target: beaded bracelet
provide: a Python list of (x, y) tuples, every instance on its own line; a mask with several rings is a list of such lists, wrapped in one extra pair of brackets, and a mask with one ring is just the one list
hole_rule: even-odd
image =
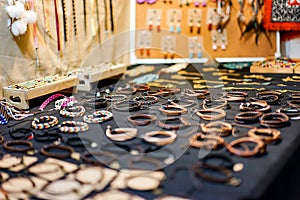
[(71, 107), (60, 110), (60, 115), (64, 116), (65, 117), (74, 118), (83, 116), (85, 112), (85, 108), (82, 106), (74, 106), (76, 107)]
[(132, 115), (127, 118), (128, 121), (132, 124), (138, 126), (145, 126), (156, 120), (157, 118), (156, 116), (147, 114), (134, 114), (136, 115)]
[(138, 96), (140, 97), (135, 97), (134, 100), (140, 102), (142, 106), (143, 105), (149, 105), (154, 104), (158, 102), (158, 98), (154, 96)]
[(34, 118), (34, 119), (31, 124), (34, 129), (47, 129), (52, 127), (58, 124), (59, 122), (57, 118), (58, 117), (52, 116), (42, 116), (38, 118)]
[(88, 124), (84, 122), (69, 121), (65, 121), (60, 125), (59, 126), (59, 130), (60, 132), (69, 133), (75, 133), (87, 131), (89, 128)]
[(9, 117), (7, 112), (5, 108), (5, 107), (0, 104), (0, 125), (4, 125), (8, 124), (9, 120)]
[(67, 97), (63, 99), (56, 100), (55, 103), (55, 108), (58, 109), (63, 109), (67, 107), (68, 105), (68, 107), (72, 107), (76, 101), (75, 97), (71, 96), (72, 97)]
[(43, 111), (46, 106), (51, 102), (56, 99), (61, 97), (65, 98), (66, 96), (62, 94), (58, 94), (60, 93), (56, 94), (55, 94), (51, 96), (44, 101), (39, 108), (39, 110)]
[(113, 114), (111, 112), (107, 111), (103, 111), (105, 110), (101, 111), (96, 111), (91, 115), (84, 115), (83, 120), (84, 122), (89, 123), (100, 123), (108, 121), (112, 119), (113, 118)]

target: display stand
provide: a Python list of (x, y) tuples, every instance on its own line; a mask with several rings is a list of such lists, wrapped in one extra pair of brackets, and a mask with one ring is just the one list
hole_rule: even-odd
[[(6, 101), (16, 107), (20, 109), (24, 109), (25, 110), (30, 108), (29, 105), (29, 100), (42, 96), (52, 93), (75, 87), (77, 85), (78, 81), (78, 77), (73, 75), (70, 76), (64, 77), (63, 77), (50, 83), (46, 83), (42, 84), (30, 89), (18, 89), (12, 86), (3, 87), (3, 96)], [(24, 84), (26, 83), (22, 83), (20, 84)]]
[(98, 67), (100, 66), (94, 67), (87, 67), (83, 69), (82, 69), (78, 72), (79, 84), (77, 85), (77, 89), (81, 91), (90, 91), (92, 88), (92, 83), (115, 76), (120, 75), (126, 72), (127, 66), (124, 64), (120, 64), (112, 65), (114, 64), (109, 64), (109, 65)]

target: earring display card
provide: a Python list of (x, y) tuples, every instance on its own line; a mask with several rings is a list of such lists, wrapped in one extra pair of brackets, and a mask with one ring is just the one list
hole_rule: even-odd
[(169, 27), (170, 31), (171, 32), (175, 32), (175, 27), (177, 30), (178, 33), (178, 27), (179, 29), (181, 25), (182, 15), (182, 11), (179, 9), (168, 9), (167, 12), (167, 26)]
[(162, 50), (166, 57), (166, 54), (170, 53), (172, 58), (172, 56), (174, 56), (175, 51), (176, 53), (176, 36), (172, 35), (164, 35), (166, 36), (162, 36), (161, 45)]
[(155, 28), (157, 27), (158, 32), (159, 31), (161, 24), (162, 14), (162, 10), (160, 9), (148, 9), (147, 12), (146, 26), (148, 27), (150, 31)]
[(145, 30), (140, 30), (137, 32), (137, 36), (136, 47), (138, 49), (142, 49), (151, 48), (152, 44), (152, 32)]
[(195, 37), (190, 37), (189, 40), (189, 58), (202, 58), (203, 54), (203, 37), (199, 36), (193, 36)]
[(195, 33), (200, 34), (202, 18), (202, 10), (198, 9), (189, 9), (188, 12), (188, 17), (187, 24), (190, 28), (190, 34), (194, 34)]
[(216, 31), (218, 30), (213, 30), (211, 31), (212, 43), (212, 48), (213, 50), (217, 50), (218, 48), (222, 48), (220, 49), (225, 50), (228, 44), (227, 39), (227, 35), (226, 28), (225, 30), (224, 28), (222, 32)]

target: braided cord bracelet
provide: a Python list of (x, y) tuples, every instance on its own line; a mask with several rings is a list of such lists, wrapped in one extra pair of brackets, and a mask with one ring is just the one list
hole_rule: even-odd
[(5, 107), (0, 104), (0, 125), (4, 125), (8, 124), (9, 118), (8, 114), (5, 108)]
[(38, 118), (34, 118), (34, 119), (31, 124), (34, 129), (47, 129), (52, 127), (58, 124), (58, 121), (57, 117), (53, 116), (42, 116)]
[(91, 115), (84, 115), (83, 120), (84, 122), (89, 123), (100, 123), (108, 121), (112, 119), (113, 118), (113, 114), (111, 112), (107, 111), (103, 111), (105, 110), (101, 111), (97, 111), (95, 112)]
[(48, 104), (54, 100), (60, 97), (66, 98), (66, 96), (62, 94), (58, 93), (59, 94), (55, 94), (51, 96), (43, 102), (39, 108), (39, 110), (43, 111)]
[(88, 124), (84, 122), (69, 121), (65, 121), (60, 125), (59, 130), (60, 132), (69, 133), (75, 133), (87, 131), (89, 128)]

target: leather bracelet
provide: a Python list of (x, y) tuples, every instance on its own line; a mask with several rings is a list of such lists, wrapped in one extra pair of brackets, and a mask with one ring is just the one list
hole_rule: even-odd
[(257, 93), (256, 96), (262, 96), (275, 95), (275, 96), (282, 97), (283, 94), (281, 92), (273, 91), (261, 91)]
[(207, 135), (219, 135), (223, 137), (226, 136), (230, 135), (232, 131), (232, 125), (229, 123), (224, 122), (220, 121), (213, 121), (215, 122), (211, 122), (205, 125), (206, 124), (200, 124), (200, 125), (202, 132), (206, 134)]
[[(221, 109), (207, 109), (205, 110), (198, 110), (198, 112), (196, 112), (196, 115), (202, 119), (208, 121), (220, 120), (221, 119), (225, 117), (226, 115), (225, 111)], [(216, 113), (215, 115), (212, 113)]]
[(98, 147), (98, 144), (90, 139), (89, 138), (79, 137), (70, 137), (68, 138), (66, 143), (70, 146), (75, 147), (87, 147), (94, 148)]
[(96, 98), (89, 99), (84, 102), (84, 106), (86, 107), (98, 109), (103, 108), (107, 106), (107, 99), (105, 98), (96, 97)]
[[(71, 158), (73, 153), (75, 152), (73, 148), (69, 146), (65, 146), (53, 144), (52, 145), (48, 145), (43, 147), (40, 152), (41, 152), (41, 154), (46, 156), (48, 157), (61, 158), (59, 159), (67, 158)], [(54, 150), (55, 148), (55, 153), (52, 151), (50, 150)], [(57, 151), (61, 151), (62, 152), (57, 152)]]
[(163, 88), (165, 89), (160, 89), (157, 91), (162, 92), (166, 92), (170, 94), (176, 94), (181, 92), (181, 89), (179, 88)]
[(289, 119), (293, 120), (297, 120), (300, 119), (300, 108), (280, 108), (276, 110), (276, 112), (281, 113), (282, 113), (286, 114), (289, 118)]
[[(157, 125), (162, 128), (170, 130), (178, 130), (189, 125), (190, 125), (190, 123), (187, 119), (183, 118), (173, 117), (167, 117), (169, 118), (160, 119), (162, 120), (157, 120)], [(174, 123), (180, 123), (175, 125), (174, 124)]]
[(204, 99), (206, 95), (208, 95), (210, 92), (207, 90), (197, 90), (185, 89), (183, 93), (183, 94), (188, 96), (191, 97), (195, 97), (199, 99)]
[(212, 135), (205, 135), (202, 133), (196, 133), (189, 138), (189, 142), (190, 146), (197, 148), (202, 148), (210, 150), (214, 150), (223, 145), (224, 143), (224, 139), (218, 136)]
[(31, 124), (31, 126), (35, 129), (47, 129), (52, 127), (58, 124), (58, 121), (57, 117), (53, 116), (42, 116), (38, 118), (34, 118)]
[(136, 93), (137, 91), (137, 89), (132, 87), (127, 87), (129, 88), (124, 87), (126, 88), (119, 87), (116, 91), (116, 95), (117, 94), (132, 95)]
[(239, 172), (243, 170), (244, 169), (244, 165), (241, 163), (237, 163), (233, 162), (233, 161), (230, 156), (225, 155), (227, 154), (219, 153), (210, 153), (202, 159), (202, 162), (206, 164), (210, 163), (209, 162), (209, 160), (218, 160), (222, 161), (220, 163), (221, 166), (229, 169), (235, 172)]
[(147, 96), (168, 96), (171, 94), (169, 92), (165, 92), (155, 91), (147, 91), (146, 95), (147, 93)]
[(158, 98), (154, 96), (137, 96), (139, 97), (135, 97), (134, 100), (135, 101), (137, 101), (141, 103), (141, 105), (150, 105), (154, 104), (158, 102)]
[(134, 114), (136, 115), (132, 115), (127, 118), (128, 121), (132, 124), (138, 126), (145, 126), (156, 120), (157, 118), (156, 116), (147, 114)]
[[(173, 131), (153, 131), (145, 133), (145, 134), (143, 138), (146, 142), (156, 144), (154, 145), (163, 146), (172, 143), (176, 140), (177, 136), (175, 132)], [(160, 135), (167, 136), (162, 138), (156, 136)]]
[(96, 111), (91, 115), (84, 115), (83, 120), (84, 122), (89, 123), (100, 123), (108, 121), (112, 119), (113, 118), (113, 114), (112, 113), (108, 111), (103, 110), (101, 111)]
[(295, 100), (300, 100), (300, 92), (294, 92), (290, 94), (290, 99)]
[(64, 117), (75, 118), (83, 116), (85, 113), (85, 108), (82, 106), (75, 106), (73, 107), (67, 107), (64, 109), (60, 110), (60, 115)]
[(235, 115), (234, 120), (235, 122), (240, 123), (255, 123), (259, 121), (259, 119), (262, 115), (262, 113), (260, 112), (254, 111), (250, 111), (248, 112), (241, 112)]
[(300, 100), (291, 100), (287, 102), (288, 106), (290, 106), (292, 108), (300, 108)]
[(89, 125), (88, 124), (84, 122), (69, 121), (65, 121), (60, 124), (62, 125), (59, 125), (59, 131), (65, 133), (75, 133), (87, 131), (89, 129)]
[[(5, 142), (3, 146), (5, 150), (13, 152), (18, 152), (22, 153), (27, 152), (33, 150), (33, 144), (31, 142), (23, 140), (12, 140), (14, 141), (9, 141)], [(18, 146), (22, 146), (22, 148), (18, 148)]]
[(251, 111), (264, 112), (268, 112), (271, 108), (271, 107), (267, 102), (263, 101), (255, 101), (257, 102), (252, 102), (242, 103), (239, 107), (240, 110), (243, 111)]
[(57, 134), (57, 130), (54, 130), (52, 133), (52, 129), (50, 133), (50, 130), (47, 130), (42, 133), (35, 133), (34, 138), (37, 142), (51, 142), (55, 141), (62, 140), (62, 135), (58, 133)]
[(141, 103), (137, 101), (131, 100), (127, 101), (125, 101), (119, 102), (114, 104), (113, 108), (118, 111), (123, 112), (130, 112), (139, 110), (141, 106)]
[(282, 113), (269, 113), (262, 115), (262, 117), (260, 119), (260, 124), (263, 126), (271, 128), (277, 128), (285, 126), (288, 123), (289, 119), (289, 118), (286, 114)]
[[(255, 156), (255, 155), (265, 153), (266, 149), (266, 145), (265, 144), (262, 140), (253, 138), (251, 137), (242, 137), (244, 138), (239, 138), (229, 143), (225, 143), (225, 146), (228, 151), (236, 155), (244, 157), (248, 157)], [(235, 148), (235, 146), (241, 146), (241, 144), (245, 144), (248, 143), (254, 143), (256, 144), (253, 150), (245, 149), (243, 150)]]
[(113, 102), (119, 102), (123, 101), (128, 97), (125, 95), (105, 95), (104, 97), (108, 100), (106, 101)]
[(108, 125), (105, 132), (106, 136), (111, 140), (116, 141), (125, 141), (130, 140), (136, 137), (137, 135), (137, 129), (135, 128), (117, 128), (113, 130), (112, 131), (112, 127), (109, 125)]
[(16, 140), (25, 139), (28, 137), (30, 137), (34, 136), (34, 132), (30, 129), (22, 128), (18, 128), (16, 129), (10, 129), (9, 132), (8, 132), (12, 139)]
[(280, 131), (275, 129), (263, 128), (253, 128), (255, 129), (250, 129), (248, 132), (249, 137), (251, 137), (262, 140), (263, 141), (266, 143), (268, 143), (279, 140), (280, 138)]
[(278, 102), (279, 98), (277, 95), (263, 95), (265, 96), (262, 96), (252, 97), (248, 99), (252, 102), (263, 101), (264, 101), (268, 103), (269, 104), (276, 104)]
[[(221, 109), (226, 108), (228, 107), (228, 103), (227, 100), (211, 100), (206, 99), (204, 100), (203, 101), (203, 102), (202, 106), (204, 110), (211, 109)], [(216, 105), (213, 104), (218, 104)]]
[(168, 106), (163, 106), (159, 108), (159, 111), (166, 115), (181, 115), (187, 113), (187, 109), (181, 106), (177, 105), (166, 105)]
[(236, 91), (232, 92), (228, 92), (222, 94), (224, 95), (219, 99), (223, 100), (230, 101), (245, 101), (245, 98), (249, 95), (245, 92), (241, 92)]
[(134, 84), (133, 87), (139, 92), (145, 92), (149, 90), (150, 90), (150, 86), (143, 84)]
[(194, 100), (190, 100), (182, 98), (181, 98), (174, 100), (170, 100), (170, 104), (173, 105), (182, 107), (186, 108), (191, 107), (195, 105), (195, 101)]

